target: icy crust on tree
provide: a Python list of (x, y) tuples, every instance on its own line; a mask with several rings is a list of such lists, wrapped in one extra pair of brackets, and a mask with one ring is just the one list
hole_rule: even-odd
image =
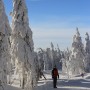
[(84, 49), (84, 45), (82, 44), (82, 40), (79, 32), (77, 28), (76, 33), (76, 35), (74, 35), (73, 40), (72, 47), (73, 53), (78, 52), (79, 52), (79, 51), (83, 53)]
[(10, 47), (10, 42), (9, 37), (11, 29), (9, 25), (9, 22), (5, 13), (5, 8), (4, 7), (3, 0), (0, 0), (0, 78), (1, 82), (7, 83), (7, 75), (9, 72), (7, 71), (9, 71), (8, 67), (10, 63), (10, 53), (9, 55), (10, 51), (9, 53), (10, 49), (9, 51)]
[(36, 79), (35, 75), (34, 60), (34, 52), (33, 47), (32, 32), (29, 26), (29, 23), (27, 13), (28, 15), (26, 6), (25, 1), (26, 0), (13, 0), (13, 7), (14, 7), (13, 11), (11, 15), (12, 15), (12, 31), (11, 42), (12, 40), (11, 47), (11, 52), (13, 53), (11, 53), (13, 65), (15, 65), (15, 71), (14, 73), (19, 75), (20, 79), (21, 77), (20, 81), (21, 79), (20, 86), (23, 88), (27, 88), (25, 89), (30, 90), (35, 84), (35, 79)]
[(62, 60), (62, 72), (65, 73), (69, 74), (70, 65), (70, 61), (69, 61), (71, 53), (71, 49), (70, 51), (67, 47), (67, 50), (63, 51)]
[(85, 50), (86, 54), (90, 54), (90, 43), (89, 34), (87, 33), (84, 35), (86, 36), (85, 39), (86, 43), (85, 44)]
[(72, 53), (71, 53), (69, 61), (70, 61), (70, 72), (69, 70), (70, 74), (80, 74), (84, 72), (85, 70), (84, 64), (85, 58), (84, 59), (85, 55), (84, 46), (82, 42), (82, 40), (80, 34), (78, 30), (78, 29), (77, 27), (76, 33), (73, 38), (72, 49)]
[(62, 70), (63, 72), (68, 74), (68, 76), (73, 75), (77, 75), (85, 72), (86, 68), (85, 66), (86, 64), (86, 54), (84, 48), (84, 44), (83, 46), (82, 40), (80, 34), (78, 30), (78, 27), (76, 30), (76, 33), (73, 38), (73, 41), (71, 50), (68, 49), (64, 52), (63, 53), (64, 55), (62, 59)]
[(85, 39), (86, 43), (85, 41), (85, 49), (86, 57), (85, 64), (86, 72), (90, 72), (90, 42), (89, 35), (86, 31), (85, 37), (86, 35)]

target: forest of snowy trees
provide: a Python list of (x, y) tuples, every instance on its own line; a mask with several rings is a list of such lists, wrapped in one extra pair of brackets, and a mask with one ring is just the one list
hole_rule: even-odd
[(70, 49), (67, 48), (66, 50), (62, 51), (60, 49), (57, 44), (57, 48), (54, 48), (54, 46), (51, 42), (51, 48), (46, 48), (48, 49), (44, 50), (40, 48), (38, 52), (37, 51), (37, 56), (40, 63), (41, 63), (40, 67), (41, 66), (43, 70), (51, 70), (55, 64), (58, 68), (58, 69), (62, 70), (63, 73), (67, 73), (69, 75), (76, 75), (87, 72), (90, 72), (90, 44), (89, 35), (86, 31), (85, 38), (85, 44), (82, 43), (82, 39), (79, 32), (78, 28), (76, 28), (76, 33), (73, 37), (73, 40), (72, 45)]
[(75, 75), (87, 72), (90, 72), (90, 42), (89, 35), (86, 31), (85, 37), (86, 35), (85, 40), (85, 44), (82, 43), (82, 39), (79, 32), (78, 28), (76, 29), (76, 33), (73, 37), (73, 40), (71, 48), (71, 50), (66, 50), (64, 54), (64, 58), (61, 60), (63, 60), (62, 63), (62, 70), (64, 73), (68, 73), (68, 75)]
[(34, 44), (32, 36), (32, 32), (29, 26), (28, 11), (26, 5), (25, 0), (13, 0), (13, 9), (11, 13), (10, 14), (12, 18), (12, 21), (11, 26), (5, 13), (5, 10), (3, 0), (0, 0), (0, 81), (4, 83), (4, 85), (8, 84), (12, 85), (13, 84), (17, 81), (19, 85), (21, 88), (25, 88), (25, 90), (32, 90), (34, 86), (36, 86), (38, 80), (39, 80), (41, 71), (50, 70), (56, 65), (58, 69), (65, 73), (69, 75), (76, 75), (87, 72), (90, 72), (90, 42), (89, 35), (86, 31), (85, 38), (85, 44), (83, 44), (82, 39), (82, 38), (78, 29), (77, 27), (76, 29), (76, 33), (73, 37), (73, 41), (72, 44), (71, 49), (69, 49), (67, 48), (66, 50), (62, 51), (58, 45), (57, 43), (57, 47), (54, 47), (53, 43), (51, 41), (51, 47), (48, 47), (45, 49), (39, 47), (37, 51), (34, 51)]

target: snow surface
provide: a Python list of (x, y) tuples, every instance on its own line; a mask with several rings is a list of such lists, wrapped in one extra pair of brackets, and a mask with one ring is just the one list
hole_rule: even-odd
[[(63, 74), (60, 72), (59, 71), (60, 78), (58, 80), (57, 86), (56, 90), (90, 90), (90, 73), (84, 74), (86, 75), (82, 78), (79, 74), (78, 76), (73, 76), (69, 78), (68, 79), (67, 75)], [(52, 83), (53, 85), (51, 76), (51, 71), (46, 71), (48, 72), (44, 72), (44, 74), (47, 79), (46, 81), (42, 76), (42, 79), (39, 80), (37, 85), (38, 86), (33, 89), (35, 90), (54, 90), (53, 86), (52, 87)], [(14, 86), (6, 86), (8, 87), (4, 90), (23, 90), (19, 88)]]

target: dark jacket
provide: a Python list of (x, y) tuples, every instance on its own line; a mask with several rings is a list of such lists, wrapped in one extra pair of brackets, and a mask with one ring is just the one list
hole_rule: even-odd
[(58, 77), (59, 79), (59, 76), (57, 68), (53, 68), (52, 73), (52, 78), (57, 78)]

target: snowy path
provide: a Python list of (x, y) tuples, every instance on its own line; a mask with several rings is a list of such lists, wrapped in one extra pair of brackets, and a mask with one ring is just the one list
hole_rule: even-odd
[[(37, 90), (55, 90), (55, 89), (58, 90), (90, 90), (90, 76), (87, 76), (88, 79), (79, 77), (75, 77), (69, 80), (65, 79), (64, 77), (62, 80), (62, 76), (58, 81), (57, 88), (54, 89), (53, 86), (52, 85), (52, 81), (51, 77), (49, 75), (47, 76), (45, 76), (49, 79), (45, 80), (42, 80), (38, 82), (38, 86), (34, 89)], [(49, 78), (47, 77), (49, 76)]]
[[(80, 80), (69, 80), (71, 81), (63, 80), (58, 80), (57, 90), (90, 90), (90, 81)], [(34, 90), (55, 90), (52, 86), (52, 80), (47, 80), (46, 82), (40, 82), (43, 84), (39, 86)]]
[[(55, 90), (55, 89), (58, 90), (90, 90), (90, 74), (86, 74), (84, 78), (80, 77), (82, 76), (73, 77), (68, 80), (67, 77), (67, 76), (60, 74), (60, 79), (59, 79), (57, 84), (57, 88), (54, 89), (52, 84), (53, 84), (52, 81), (52, 79), (50, 73), (46, 74), (45, 73), (45, 78), (46, 76), (47, 80), (42, 79), (38, 82), (37, 87), (34, 88), (34, 90)], [(25, 89), (21, 89), (17, 87), (11, 86), (7, 86), (5, 90), (23, 90)]]

